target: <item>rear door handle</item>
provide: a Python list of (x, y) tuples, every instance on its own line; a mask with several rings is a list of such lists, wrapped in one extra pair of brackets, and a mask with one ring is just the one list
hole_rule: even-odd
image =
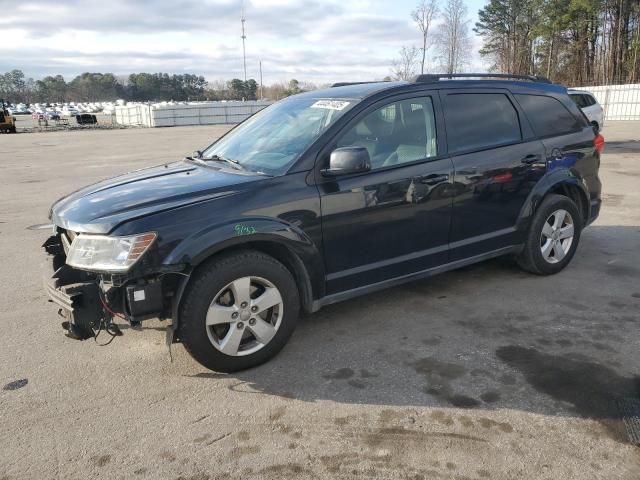
[(445, 182), (449, 180), (449, 174), (432, 174), (427, 176), (419, 177), (420, 183), (428, 185), (434, 185)]
[(532, 164), (536, 162), (540, 161), (541, 157), (540, 155), (534, 154), (530, 154), (521, 159), (521, 163), (526, 164)]

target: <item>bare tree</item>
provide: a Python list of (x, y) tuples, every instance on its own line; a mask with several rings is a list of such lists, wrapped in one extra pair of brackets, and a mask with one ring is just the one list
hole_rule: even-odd
[(423, 41), (421, 50), (422, 54), (421, 65), (421, 73), (424, 74), (425, 68), (426, 53), (428, 40), (429, 30), (432, 22), (438, 13), (438, 5), (437, 0), (421, 0), (415, 10), (411, 13), (411, 17), (415, 23), (422, 35), (422, 39)]
[(443, 22), (438, 28), (435, 40), (437, 45), (442, 65), (446, 72), (451, 74), (458, 72), (468, 63), (471, 44), (468, 27), (469, 21), (467, 17), (467, 8), (463, 0), (447, 0), (442, 12), (442, 18)]
[(391, 71), (392, 75), (395, 80), (409, 80), (415, 76), (415, 72), (419, 50), (417, 47), (413, 46), (408, 47), (403, 45), (399, 53), (400, 57), (393, 62), (393, 66)]

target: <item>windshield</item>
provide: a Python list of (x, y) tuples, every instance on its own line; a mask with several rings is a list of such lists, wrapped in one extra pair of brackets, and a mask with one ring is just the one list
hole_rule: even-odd
[(212, 160), (224, 158), (237, 163), (245, 169), (265, 173), (269, 175), (283, 175), (287, 170), (312, 143), (331, 125), (347, 111), (355, 105), (355, 100), (320, 99), (307, 97), (299, 98), (295, 97), (277, 103), (257, 113), (203, 152), (202, 158)]

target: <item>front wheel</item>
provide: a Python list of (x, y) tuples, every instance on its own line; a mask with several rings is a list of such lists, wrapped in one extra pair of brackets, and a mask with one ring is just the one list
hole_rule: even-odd
[(527, 238), (524, 249), (518, 259), (518, 264), (525, 270), (540, 275), (548, 275), (557, 273), (566, 267), (574, 256), (579, 242), (582, 226), (581, 215), (575, 203), (568, 197), (555, 194), (551, 194), (545, 198), (535, 213)]
[(293, 277), (287, 268), (272, 257), (256, 251), (245, 251), (216, 258), (199, 268), (186, 291), (180, 310), (179, 335), (187, 350), (195, 360), (211, 370), (222, 372), (232, 372), (253, 367), (265, 362), (277, 354), (284, 346), (295, 328), (299, 314), (299, 294)]

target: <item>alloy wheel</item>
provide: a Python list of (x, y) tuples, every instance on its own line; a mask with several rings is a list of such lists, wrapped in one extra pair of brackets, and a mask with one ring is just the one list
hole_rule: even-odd
[(269, 281), (261, 277), (250, 276), (237, 279), (228, 284), (217, 293), (209, 307), (206, 318), (206, 324), (207, 334), (212, 345), (219, 351), (230, 356), (243, 356), (252, 354), (264, 348), (275, 335), (281, 325), (284, 311), (283, 299), (278, 289)]
[(546, 220), (543, 226), (540, 241), (540, 247), (543, 258), (549, 263), (554, 264), (562, 261), (570, 251), (574, 238), (574, 222), (570, 213), (562, 208), (553, 212)]

